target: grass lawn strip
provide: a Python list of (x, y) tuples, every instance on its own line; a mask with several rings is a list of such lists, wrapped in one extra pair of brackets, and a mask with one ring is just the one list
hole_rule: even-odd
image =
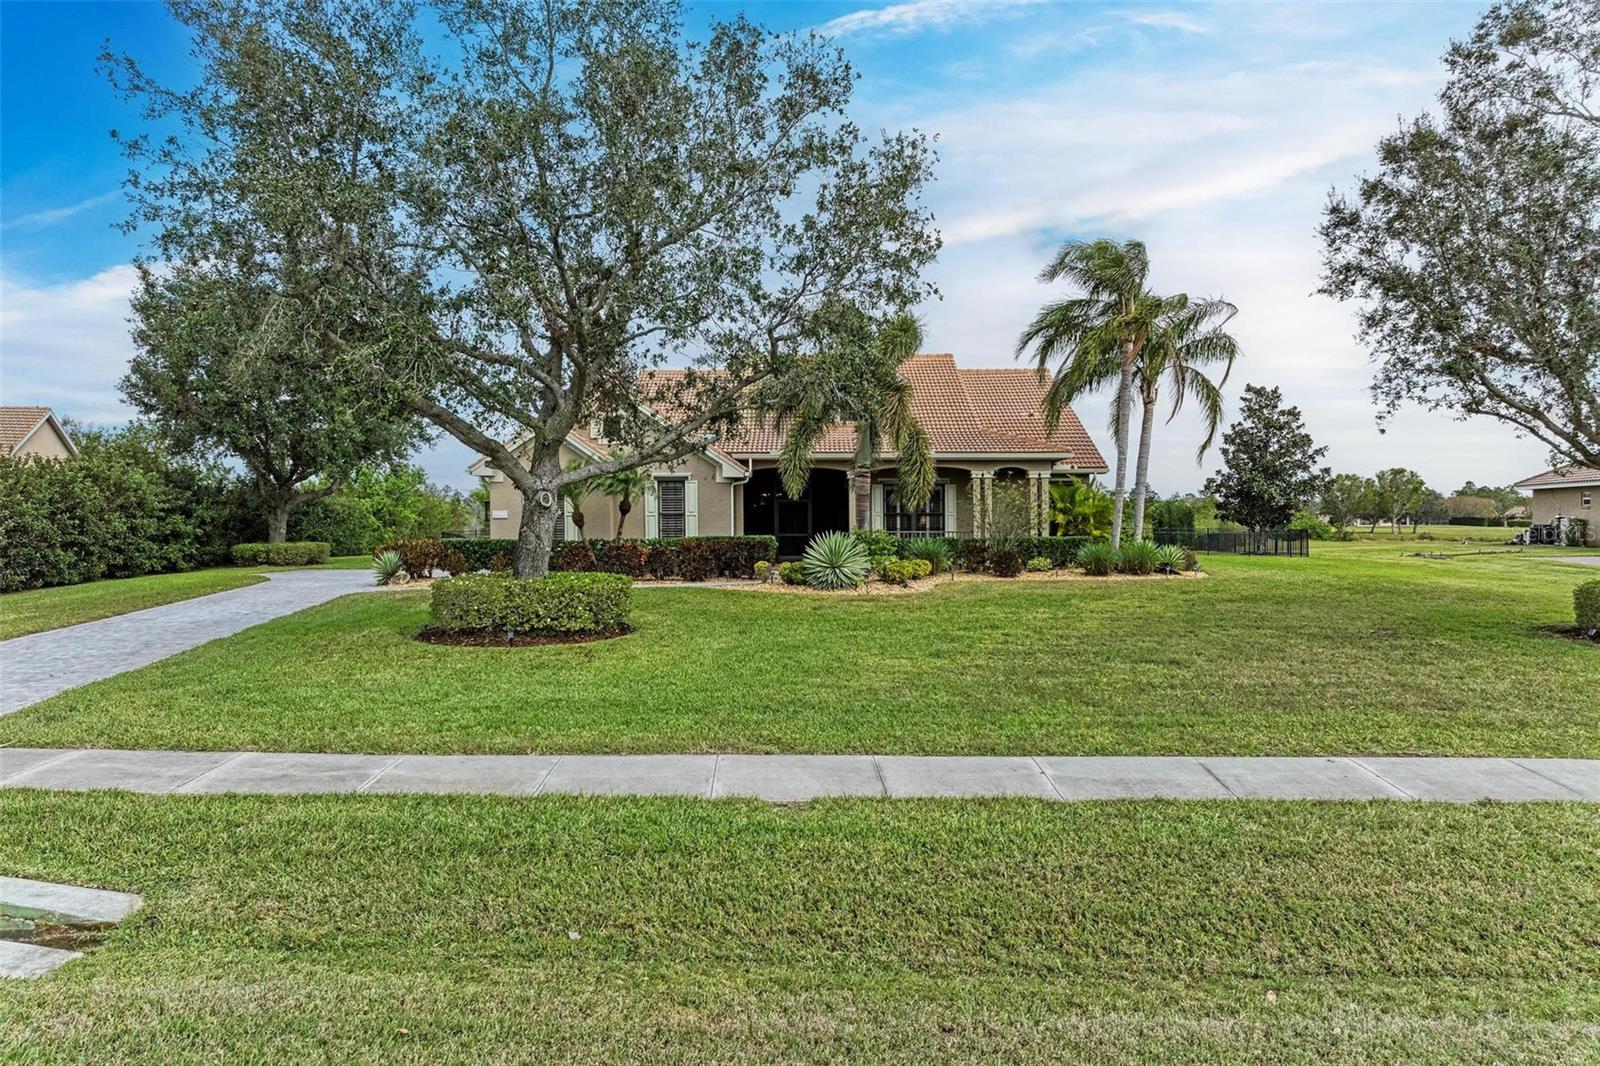
[(238, 567), (222, 567), (185, 572), (96, 581), (77, 585), (30, 590), (0, 596), (0, 640), (42, 632), (251, 585), (267, 580), (261, 572)]
[(1590, 573), (1534, 554), (1435, 560), (1406, 557), (1380, 536), (1377, 544), (1321, 545), (1311, 559), (1208, 557), (1205, 582), (962, 583), (911, 597), (785, 597), (703, 589), (637, 589), (633, 635), (574, 647), (504, 648), (430, 647), (413, 639), (426, 621), (426, 593), (354, 596), (272, 622), (131, 673), (73, 690), (0, 721), (0, 742), (20, 746), (360, 752), (871, 752), (887, 754), (1058, 754), (1600, 756), (1600, 701), (1593, 698), (1598, 649), (1544, 630), (1571, 622), (1571, 590)]
[(1593, 918), (1600, 906), (1600, 807), (1577, 804), (1499, 806), (1261, 803), (828, 802), (786, 807), (673, 800), (396, 798), (167, 798), (21, 792), (0, 796), (0, 867), (27, 876), (142, 892), (146, 906), (107, 936), (106, 946), (43, 982), (0, 984), (0, 1055), (27, 1062), (226, 1059), (680, 1061), (1014, 1059), (1047, 1061), (1580, 1062), (1600, 1054), (1600, 961)]

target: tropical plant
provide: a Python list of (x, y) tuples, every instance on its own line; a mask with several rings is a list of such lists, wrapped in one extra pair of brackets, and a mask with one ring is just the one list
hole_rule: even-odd
[[(589, 479), (567, 482), (559, 488), (558, 495), (560, 502), (569, 508), (572, 522), (577, 532), (576, 540), (584, 540), (585, 517), (581, 509), (582, 501), (591, 489), (592, 485)], [(569, 473), (579, 470), (587, 464), (584, 459), (574, 458), (565, 465), (564, 470)]]
[(655, 490), (654, 479), (649, 473), (637, 466), (622, 468), (593, 478), (593, 482), (599, 490), (617, 500), (618, 522), (613, 539), (621, 539), (625, 522), (632, 509), (634, 501)]
[(866, 549), (859, 541), (844, 533), (835, 531), (816, 535), (802, 554), (801, 567), (807, 583), (818, 588), (834, 590), (858, 587), (864, 580), (868, 572), (869, 558)]
[(986, 539), (991, 559), (994, 552), (1008, 549), (1020, 551), (1021, 541), (1033, 532), (1033, 506), (1026, 482), (1019, 480), (1004, 480), (997, 478), (992, 485), (991, 508)]
[(386, 585), (392, 582), (400, 573), (402, 569), (402, 562), (399, 553), (391, 549), (380, 552), (373, 557), (372, 568), (377, 585)]
[(1113, 380), (1118, 381), (1112, 422), (1117, 434), (1110, 544), (1120, 545), (1122, 529), (1122, 505), (1126, 495), (1128, 442), (1135, 364), (1168, 303), (1145, 288), (1149, 257), (1143, 242), (1101, 239), (1091, 242), (1067, 241), (1039, 277), (1044, 284), (1066, 281), (1080, 290), (1080, 294), (1046, 304), (1019, 337), (1016, 352), (1020, 358), (1032, 348), (1033, 359), (1042, 375), (1055, 363), (1055, 370), (1044, 401), (1046, 427), (1052, 432), (1072, 400)]
[(791, 561), (781, 563), (778, 567), (778, 573), (782, 583), (790, 585), (801, 585), (805, 583), (805, 575), (802, 565), (798, 562)]
[(909, 538), (902, 544), (901, 553), (904, 558), (914, 560), (926, 560), (930, 565), (930, 573), (935, 574), (943, 573), (951, 567), (951, 550), (949, 544), (942, 538)]
[(870, 556), (875, 557), (887, 555), (894, 555), (899, 552), (901, 539), (884, 530), (868, 528), (857, 528), (851, 532), (851, 536), (861, 542)]
[(1052, 483), (1050, 490), (1050, 518), (1055, 534), (1066, 536), (1084, 536), (1099, 539), (1109, 536), (1112, 522), (1113, 499), (1090, 479)]
[(854, 525), (858, 532), (870, 527), (872, 466), (889, 451), (896, 457), (896, 493), (910, 508), (925, 506), (936, 482), (931, 444), (911, 406), (911, 387), (898, 368), (922, 346), (922, 330), (914, 318), (900, 315), (874, 331), (871, 321), (856, 308), (839, 304), (828, 319), (829, 327), (817, 355), (808, 358), (798, 372), (756, 394), (757, 415), (776, 424), (784, 432), (778, 467), (783, 490), (792, 498), (798, 498), (807, 486), (813, 450), (831, 426), (851, 422), (857, 439), (851, 474)]
[(1047, 572), (1053, 568), (1052, 562), (1050, 558), (1045, 556), (1034, 556), (1026, 561), (1025, 567), (1028, 572)]
[[(1237, 308), (1226, 300), (1206, 298), (1192, 301), (1181, 293), (1166, 300), (1135, 363), (1134, 376), (1141, 406), (1141, 424), (1134, 482), (1133, 534), (1136, 539), (1144, 538), (1148, 473), (1156, 410), (1163, 382), (1171, 384), (1171, 403), (1167, 420), (1168, 424), (1179, 414), (1186, 399), (1192, 399), (1201, 409), (1206, 433), (1196, 452), (1197, 466), (1215, 439), (1224, 413), (1221, 386), (1225, 384), (1239, 353), (1238, 343), (1224, 328), (1237, 313)], [(1221, 365), (1221, 380), (1214, 381), (1200, 368)]]
[(1178, 573), (1188, 569), (1186, 552), (1182, 546), (1173, 544), (1159, 546), (1156, 550), (1154, 563), (1156, 571), (1163, 573), (1172, 574)]
[(1114, 572), (1119, 566), (1119, 552), (1106, 543), (1097, 542), (1085, 545), (1078, 551), (1077, 564), (1090, 576), (1105, 576)]
[(1133, 540), (1123, 545), (1119, 553), (1118, 568), (1123, 573), (1138, 575), (1147, 575), (1153, 572), (1157, 563), (1158, 547), (1148, 540)]

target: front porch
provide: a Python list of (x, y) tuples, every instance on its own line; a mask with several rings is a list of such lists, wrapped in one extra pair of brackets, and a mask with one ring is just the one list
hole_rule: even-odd
[(985, 537), (992, 527), (996, 486), (1012, 481), (1025, 487), (1032, 536), (1049, 534), (1049, 487), (1052, 480), (1069, 480), (1075, 475), (1053, 469), (1046, 460), (1011, 463), (938, 464), (934, 491), (926, 506), (914, 510), (903, 505), (895, 493), (896, 471), (892, 465), (872, 470), (867, 507), (858, 509), (850, 470), (843, 462), (814, 466), (804, 493), (792, 499), (782, 489), (775, 460), (756, 460), (750, 478), (738, 487), (739, 533), (777, 537), (781, 559), (798, 558), (811, 538), (820, 533), (852, 530), (860, 524), (901, 537)]

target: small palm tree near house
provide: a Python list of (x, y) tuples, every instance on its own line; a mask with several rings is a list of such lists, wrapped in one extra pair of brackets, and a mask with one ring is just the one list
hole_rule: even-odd
[(1060, 536), (1086, 536), (1098, 540), (1105, 538), (1109, 535), (1113, 511), (1112, 498), (1090, 480), (1053, 483), (1050, 490), (1050, 517), (1053, 529)]
[[(1168, 423), (1179, 413), (1186, 399), (1192, 399), (1201, 410), (1207, 432), (1195, 455), (1197, 466), (1216, 438), (1223, 415), (1222, 389), (1239, 354), (1239, 344), (1225, 328), (1238, 309), (1226, 300), (1209, 298), (1191, 300), (1184, 293), (1164, 300), (1164, 308), (1154, 323), (1134, 367), (1134, 380), (1142, 410), (1134, 486), (1134, 539), (1143, 539), (1149, 463), (1156, 411), (1163, 382), (1171, 385), (1171, 404)], [(1214, 381), (1200, 368), (1222, 366), (1221, 380)]]
[(1016, 344), (1018, 358), (1031, 351), (1042, 377), (1055, 367), (1044, 408), (1047, 429), (1053, 432), (1064, 409), (1079, 396), (1115, 379), (1117, 387), (1112, 423), (1116, 433), (1111, 543), (1114, 548), (1120, 545), (1127, 477), (1128, 441), (1135, 367), (1149, 336), (1168, 303), (1145, 287), (1149, 264), (1146, 245), (1136, 240), (1117, 242), (1104, 238), (1090, 242), (1067, 241), (1040, 275), (1042, 283), (1069, 282), (1079, 293), (1044, 305)]
[(642, 468), (634, 467), (599, 476), (595, 480), (596, 486), (604, 493), (616, 499), (619, 518), (617, 528), (613, 539), (621, 539), (623, 526), (632, 509), (633, 502), (654, 491), (654, 478)]
[(898, 316), (875, 330), (867, 316), (852, 307), (839, 307), (829, 317), (828, 340), (809, 361), (805, 371), (788, 380), (782, 390), (763, 393), (756, 399), (759, 416), (775, 420), (785, 433), (778, 463), (783, 490), (792, 498), (804, 492), (809, 476), (813, 449), (832, 425), (852, 422), (857, 436), (851, 483), (856, 528), (870, 526), (872, 466), (892, 454), (896, 464), (897, 496), (912, 508), (924, 506), (932, 495), (936, 475), (930, 440), (911, 407), (911, 387), (900, 372), (900, 364), (922, 347), (922, 328), (911, 316)]
[[(571, 521), (577, 532), (577, 539), (584, 540), (583, 532), (585, 523), (585, 517), (581, 509), (582, 499), (593, 488), (588, 480), (564, 484), (559, 491), (559, 500), (570, 509)], [(572, 459), (565, 466), (569, 472), (587, 465), (586, 461), (581, 459)]]

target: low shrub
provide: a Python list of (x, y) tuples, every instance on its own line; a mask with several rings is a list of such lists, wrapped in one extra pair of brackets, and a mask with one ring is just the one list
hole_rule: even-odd
[(926, 560), (930, 565), (930, 571), (933, 575), (942, 573), (950, 568), (952, 556), (950, 542), (941, 538), (906, 538), (901, 545), (901, 557), (911, 560)]
[[(509, 560), (514, 559), (517, 541), (511, 538), (451, 538), (444, 542), (452, 549), (460, 552), (467, 561), (468, 569), (472, 571), (484, 570), (509, 569)], [(505, 565), (496, 568), (494, 561), (496, 556), (502, 556), (506, 561)]]
[(1309, 538), (1315, 540), (1328, 540), (1334, 531), (1332, 525), (1315, 512), (1303, 509), (1295, 514), (1291, 519), (1288, 525), (1288, 529), (1306, 532)]
[(1119, 568), (1119, 554), (1107, 543), (1092, 543), (1084, 546), (1077, 554), (1077, 564), (1083, 568), (1086, 573), (1092, 576), (1107, 576)]
[(331, 545), (326, 542), (313, 542), (243, 543), (234, 545), (231, 552), (233, 560), (237, 565), (253, 566), (260, 565), (279, 565), (286, 566), (322, 564), (326, 562), (331, 552)]
[(815, 536), (804, 551), (801, 563), (807, 584), (820, 588), (834, 590), (858, 587), (865, 579), (869, 564), (868, 552), (861, 540), (840, 532), (831, 532)]
[(618, 540), (605, 543), (595, 552), (597, 569), (603, 572), (617, 573), (636, 578), (643, 578), (648, 572), (648, 549), (638, 541)]
[(719, 573), (719, 553), (716, 545), (698, 538), (685, 538), (675, 542), (677, 575), (687, 582), (698, 582), (707, 580)]
[(932, 572), (932, 565), (927, 559), (896, 559), (887, 564), (881, 573), (884, 580), (893, 584), (907, 585), (912, 581), (929, 576)]
[(387, 585), (397, 577), (402, 569), (401, 559), (397, 552), (391, 550), (374, 554), (372, 568), (377, 585)]
[(754, 564), (753, 575), (758, 582), (765, 582), (769, 580), (772, 567), (771, 563), (765, 560), (759, 560)]
[(891, 554), (874, 554), (869, 557), (869, 571), (884, 576), (887, 567), (898, 560), (898, 556)]
[(512, 564), (511, 556), (501, 552), (496, 552), (489, 559), (485, 568), (491, 572), (501, 573), (510, 571)]
[(549, 570), (553, 572), (591, 572), (596, 570), (596, 556), (587, 543), (583, 542), (562, 543), (550, 555)]
[(778, 574), (780, 579), (784, 584), (793, 585), (805, 585), (805, 577), (803, 569), (800, 563), (795, 561), (781, 563), (778, 567)]
[(977, 572), (984, 570), (987, 565), (987, 545), (983, 540), (972, 539), (957, 541), (954, 556), (956, 564), (962, 571)]
[(1023, 571), (1024, 561), (1021, 552), (1014, 548), (1008, 547), (997, 548), (988, 553), (989, 569), (997, 576), (1009, 578), (1018, 576)]
[[(379, 545), (377, 551), (393, 550), (400, 556), (403, 568), (412, 581), (430, 577), (435, 568), (444, 569), (446, 550), (441, 541), (427, 538), (406, 538)], [(461, 555), (463, 570), (467, 568), (467, 559)]]
[(469, 574), (436, 581), (431, 589), (430, 626), (438, 632), (493, 632), (519, 635), (609, 633), (628, 629), (632, 582), (626, 575), (603, 573), (555, 573), (538, 580), (526, 580), (498, 574)]
[(1160, 546), (1156, 549), (1155, 558), (1155, 570), (1162, 573), (1173, 574), (1185, 571), (1189, 568), (1186, 561), (1186, 550), (1180, 545), (1169, 544)]
[(1592, 579), (1579, 584), (1574, 590), (1573, 597), (1577, 627), (1592, 636), (1600, 634), (1600, 579)]
[(856, 529), (849, 534), (862, 544), (870, 557), (895, 556), (900, 553), (902, 539), (884, 530), (874, 529)]
[(1141, 576), (1153, 573), (1156, 565), (1158, 548), (1152, 541), (1136, 540), (1121, 546), (1118, 568), (1122, 573)]
[(671, 577), (677, 572), (676, 552), (670, 545), (662, 543), (653, 543), (646, 546), (646, 569), (651, 577), (661, 580)]
[(1051, 560), (1045, 556), (1034, 556), (1027, 560), (1025, 566), (1026, 570), (1030, 572), (1045, 572), (1049, 571), (1053, 568)]

